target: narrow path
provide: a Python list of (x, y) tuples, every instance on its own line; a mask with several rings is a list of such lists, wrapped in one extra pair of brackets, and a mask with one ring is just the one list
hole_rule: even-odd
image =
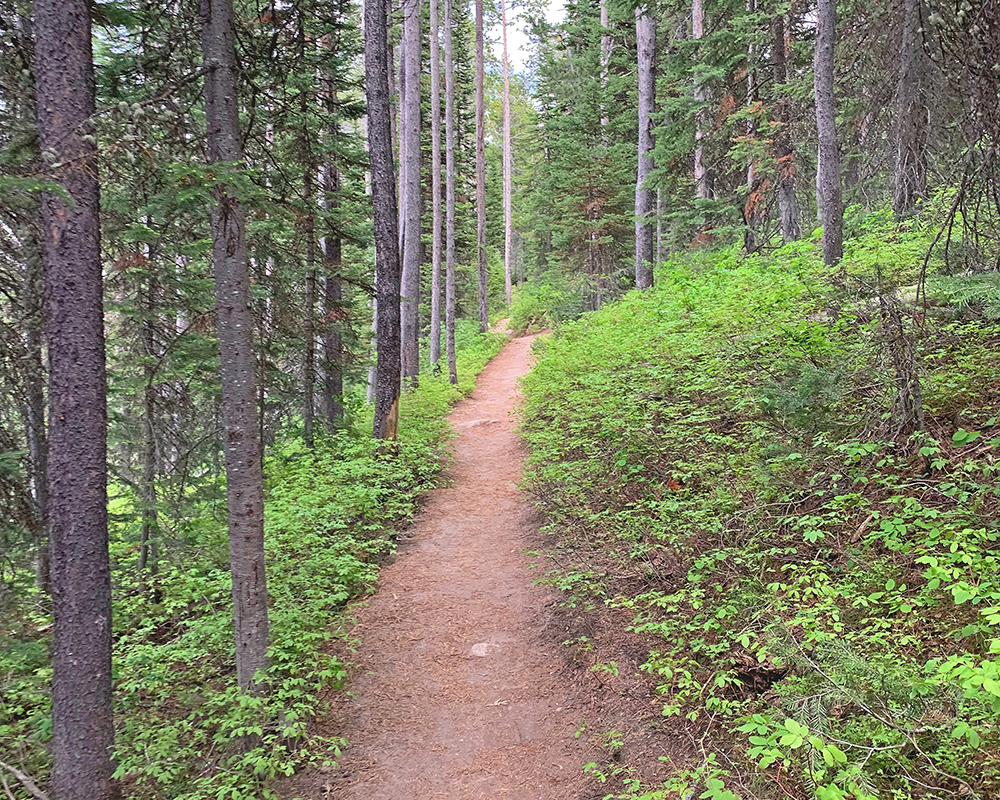
[(339, 772), (298, 791), (300, 797), (352, 800), (498, 800), (573, 800), (582, 789), (583, 743), (573, 737), (584, 715), (571, 709), (571, 689), (561, 681), (562, 659), (543, 633), (552, 596), (532, 584), (524, 548), (534, 533), (532, 512), (516, 489), (523, 453), (515, 429), (516, 380), (529, 369), (530, 336), (512, 341), (481, 374), (474, 394), (457, 406), (450, 419), (457, 432), (451, 487), (435, 490), (402, 543), (396, 561), (382, 571), (377, 594), (359, 615), (360, 671), (352, 686), (358, 697), (346, 703), (343, 734), (351, 743)]

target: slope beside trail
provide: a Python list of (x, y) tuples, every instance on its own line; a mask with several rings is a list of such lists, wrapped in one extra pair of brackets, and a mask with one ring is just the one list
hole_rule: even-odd
[(382, 571), (376, 596), (359, 612), (357, 630), (362, 642), (351, 687), (356, 696), (338, 703), (338, 733), (351, 742), (337, 771), (308, 773), (294, 783), (295, 796), (308, 800), (468, 800), (508, 798), (515, 800), (570, 800), (581, 795), (586, 744), (574, 737), (584, 713), (574, 709), (558, 648), (542, 633), (550, 619), (551, 594), (533, 585), (524, 548), (537, 533), (532, 511), (516, 489), (523, 454), (512, 414), (517, 401), (517, 379), (529, 369), (530, 336), (512, 340), (481, 374), (475, 392), (456, 407), (450, 419), (456, 431), (450, 486), (433, 491), (413, 526), (401, 538), (397, 559)]

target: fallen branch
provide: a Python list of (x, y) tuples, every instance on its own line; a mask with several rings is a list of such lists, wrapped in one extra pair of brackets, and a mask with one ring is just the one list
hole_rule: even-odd
[[(40, 790), (33, 780), (28, 775), (13, 767), (1, 761), (0, 762), (0, 767), (8, 771), (38, 800), (49, 800), (48, 796)], [(4, 784), (6, 790), (6, 782)]]

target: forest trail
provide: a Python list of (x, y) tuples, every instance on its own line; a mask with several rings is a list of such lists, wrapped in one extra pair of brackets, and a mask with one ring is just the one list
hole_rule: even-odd
[(401, 538), (397, 559), (382, 571), (377, 595), (359, 612), (357, 630), (362, 642), (351, 686), (357, 699), (345, 699), (334, 712), (342, 718), (337, 733), (351, 741), (338, 771), (306, 773), (294, 781), (297, 796), (307, 800), (469, 800), (507, 798), (514, 800), (572, 800), (582, 792), (585, 743), (574, 738), (584, 713), (574, 709), (559, 650), (545, 635), (553, 597), (533, 583), (524, 549), (538, 530), (533, 511), (516, 489), (523, 452), (512, 413), (517, 401), (517, 379), (529, 369), (531, 336), (512, 340), (480, 375), (475, 392), (457, 406), (450, 418), (457, 434), (450, 486), (433, 491), (413, 526)]

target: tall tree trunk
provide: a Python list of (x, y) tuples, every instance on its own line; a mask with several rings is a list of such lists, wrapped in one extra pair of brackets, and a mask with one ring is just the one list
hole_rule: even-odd
[(24, 334), (25, 356), (24, 374), (26, 399), (25, 408), (26, 438), (28, 449), (30, 480), (34, 509), (31, 533), (35, 550), (35, 587), (45, 595), (51, 594), (48, 539), (46, 533), (46, 522), (48, 502), (44, 383), (45, 373), (42, 350), (44, 331), (44, 267), (36, 230), (32, 227), (21, 239), (25, 252), (25, 270), (23, 293), (25, 312)]
[(420, 0), (403, 0), (403, 38), (401, 48), (401, 70), (405, 79), (401, 87), (401, 183), (403, 187), (402, 226), (401, 330), (402, 334), (402, 374), (415, 387), (419, 379), (419, 307), (421, 252), (421, 191), (420, 178), (421, 144), (420, 139), (421, 67)]
[[(608, 0), (600, 0), (600, 21), (602, 30), (601, 43), (601, 80), (602, 92), (606, 92), (611, 51), (611, 40), (608, 5)], [(602, 93), (602, 116), (601, 120), (602, 136), (602, 143), (607, 147), (607, 128), (610, 122), (607, 107), (607, 95)]]
[(651, 288), (653, 281), (652, 263), (654, 255), (653, 244), (653, 226), (650, 219), (653, 193), (646, 183), (653, 166), (652, 150), (653, 144), (651, 115), (654, 107), (655, 79), (654, 68), (655, 46), (655, 19), (646, 6), (636, 9), (637, 56), (638, 60), (638, 164), (635, 201), (635, 265), (636, 287), (641, 290)]
[[(323, 299), (324, 325), (323, 330), (324, 372), (324, 391), (323, 406), (328, 428), (332, 433), (342, 425), (344, 416), (343, 395), (343, 362), (342, 305), (343, 295), (341, 274), (342, 262), (342, 240), (337, 230), (337, 221), (331, 221), (321, 244), (324, 262)], [(328, 165), (322, 170), (321, 177), (324, 207), (329, 212), (339, 208), (340, 176), (336, 167)]]
[[(259, 692), (264, 688), (255, 682), (255, 673), (265, 667), (269, 633), (265, 568), (262, 459), (262, 437), (257, 425), (255, 365), (251, 333), (253, 325), (249, 305), (249, 276), (245, 238), (245, 213), (241, 202), (225, 183), (217, 183), (211, 217), (217, 322), (221, 360), (220, 368), (227, 485), (228, 521), (234, 609), (237, 682), (242, 691)], [(234, 66), (235, 60), (232, 0), (201, 0), (202, 50), (204, 65), (213, 67), (206, 77), (205, 98), (209, 163), (239, 163), (243, 161), (239, 127)]]
[(822, 199), (823, 245), (824, 264), (832, 266), (840, 262), (843, 255), (842, 234), (843, 214), (841, 180), (840, 153), (837, 137), (834, 89), (834, 52), (836, 25), (836, 0), (818, 0), (814, 64), (814, 81), (815, 103), (819, 144), (818, 189)]
[(478, 312), (480, 333), (485, 333), (488, 329), (488, 275), (486, 243), (486, 202), (485, 179), (485, 110), (484, 33), (484, 0), (476, 0), (476, 190), (478, 289)]
[(772, 18), (772, 45), (771, 49), (774, 85), (778, 94), (775, 103), (775, 117), (778, 125), (773, 135), (773, 153), (777, 164), (779, 222), (783, 244), (796, 240), (800, 237), (795, 186), (796, 167), (789, 129), (790, 121), (790, 102), (784, 88), (787, 80), (787, 41), (784, 15), (778, 14)]
[(445, 309), (446, 351), (450, 384), (458, 383), (455, 344), (456, 243), (455, 238), (456, 208), (455, 140), (455, 82), (452, 44), (453, 18), (452, 0), (445, 0), (444, 46), (446, 106), (445, 111), (445, 142), (446, 158), (445, 171), (446, 193), (446, 270)]
[[(697, 106), (695, 121), (694, 177), (696, 197), (700, 199), (708, 199), (711, 195), (707, 167), (705, 163), (703, 142), (708, 124), (707, 114), (703, 106), (708, 102), (709, 94), (699, 78), (694, 89), (694, 99)], [(704, 37), (704, 7), (703, 0), (692, 0), (692, 38), (697, 41)]]
[(904, 0), (898, 76), (896, 95), (896, 137), (894, 211), (899, 215), (913, 210), (917, 200), (926, 197), (927, 141), (927, 110), (922, 63), (922, 49), (920, 41), (920, 0)]
[(156, 398), (156, 387), (154, 383), (156, 371), (155, 335), (153, 323), (156, 312), (156, 282), (154, 267), (147, 257), (145, 264), (147, 275), (139, 306), (142, 315), (141, 329), (144, 381), (143, 414), (143, 449), (142, 504), (140, 542), (140, 551), (138, 563), (141, 578), (146, 571), (154, 575), (157, 570), (158, 530), (156, 475), (157, 468), (155, 428)]
[(388, 20), (388, 0), (365, 0), (365, 31), (364, 50), (369, 136), (369, 161), (372, 178), (372, 191), (374, 234), (377, 264), (375, 289), (378, 341), (375, 382), (373, 434), (376, 439), (395, 439), (397, 434), (401, 373), (400, 335), (400, 288), (401, 276), (395, 179), (392, 154), (393, 141), (390, 119)]
[[(316, 258), (315, 223), (313, 214), (307, 210), (303, 223), (305, 242), (305, 257), (306, 265), (305, 288), (304, 348), (303, 357), (303, 392), (304, 440), (307, 447), (311, 449), (314, 445), (315, 385), (316, 381), (315, 346), (316, 339), (315, 320), (317, 276), (315, 266)], [(313, 166), (307, 163), (303, 183), (303, 191), (307, 205), (311, 206), (316, 194), (313, 182)]]
[(505, 239), (504, 259), (505, 281), (505, 298), (508, 309), (512, 302), (512, 252), (513, 238), (512, 215), (512, 161), (509, 63), (507, 40), (507, 27), (506, 0), (500, 0), (501, 6), (502, 39), (503, 49), (503, 73), (504, 77), (503, 92), (503, 196)]
[(439, 34), (440, 25), (438, 0), (430, 0), (430, 92), (431, 131), (432, 213), (432, 275), (429, 362), (434, 367), (440, 359), (441, 333), (441, 284), (442, 238), (441, 157), (441, 104)]
[(111, 597), (107, 526), (106, 383), (97, 152), (91, 118), (96, 108), (89, 8), (86, 0), (35, 0), (35, 79), (41, 153), (51, 155), (50, 177), (69, 197), (53, 193), (42, 195), (46, 333), (49, 356), (48, 510), (54, 621), (52, 700), (53, 795), (59, 800), (107, 800), (117, 795), (110, 753), (114, 742), (111, 669)]

